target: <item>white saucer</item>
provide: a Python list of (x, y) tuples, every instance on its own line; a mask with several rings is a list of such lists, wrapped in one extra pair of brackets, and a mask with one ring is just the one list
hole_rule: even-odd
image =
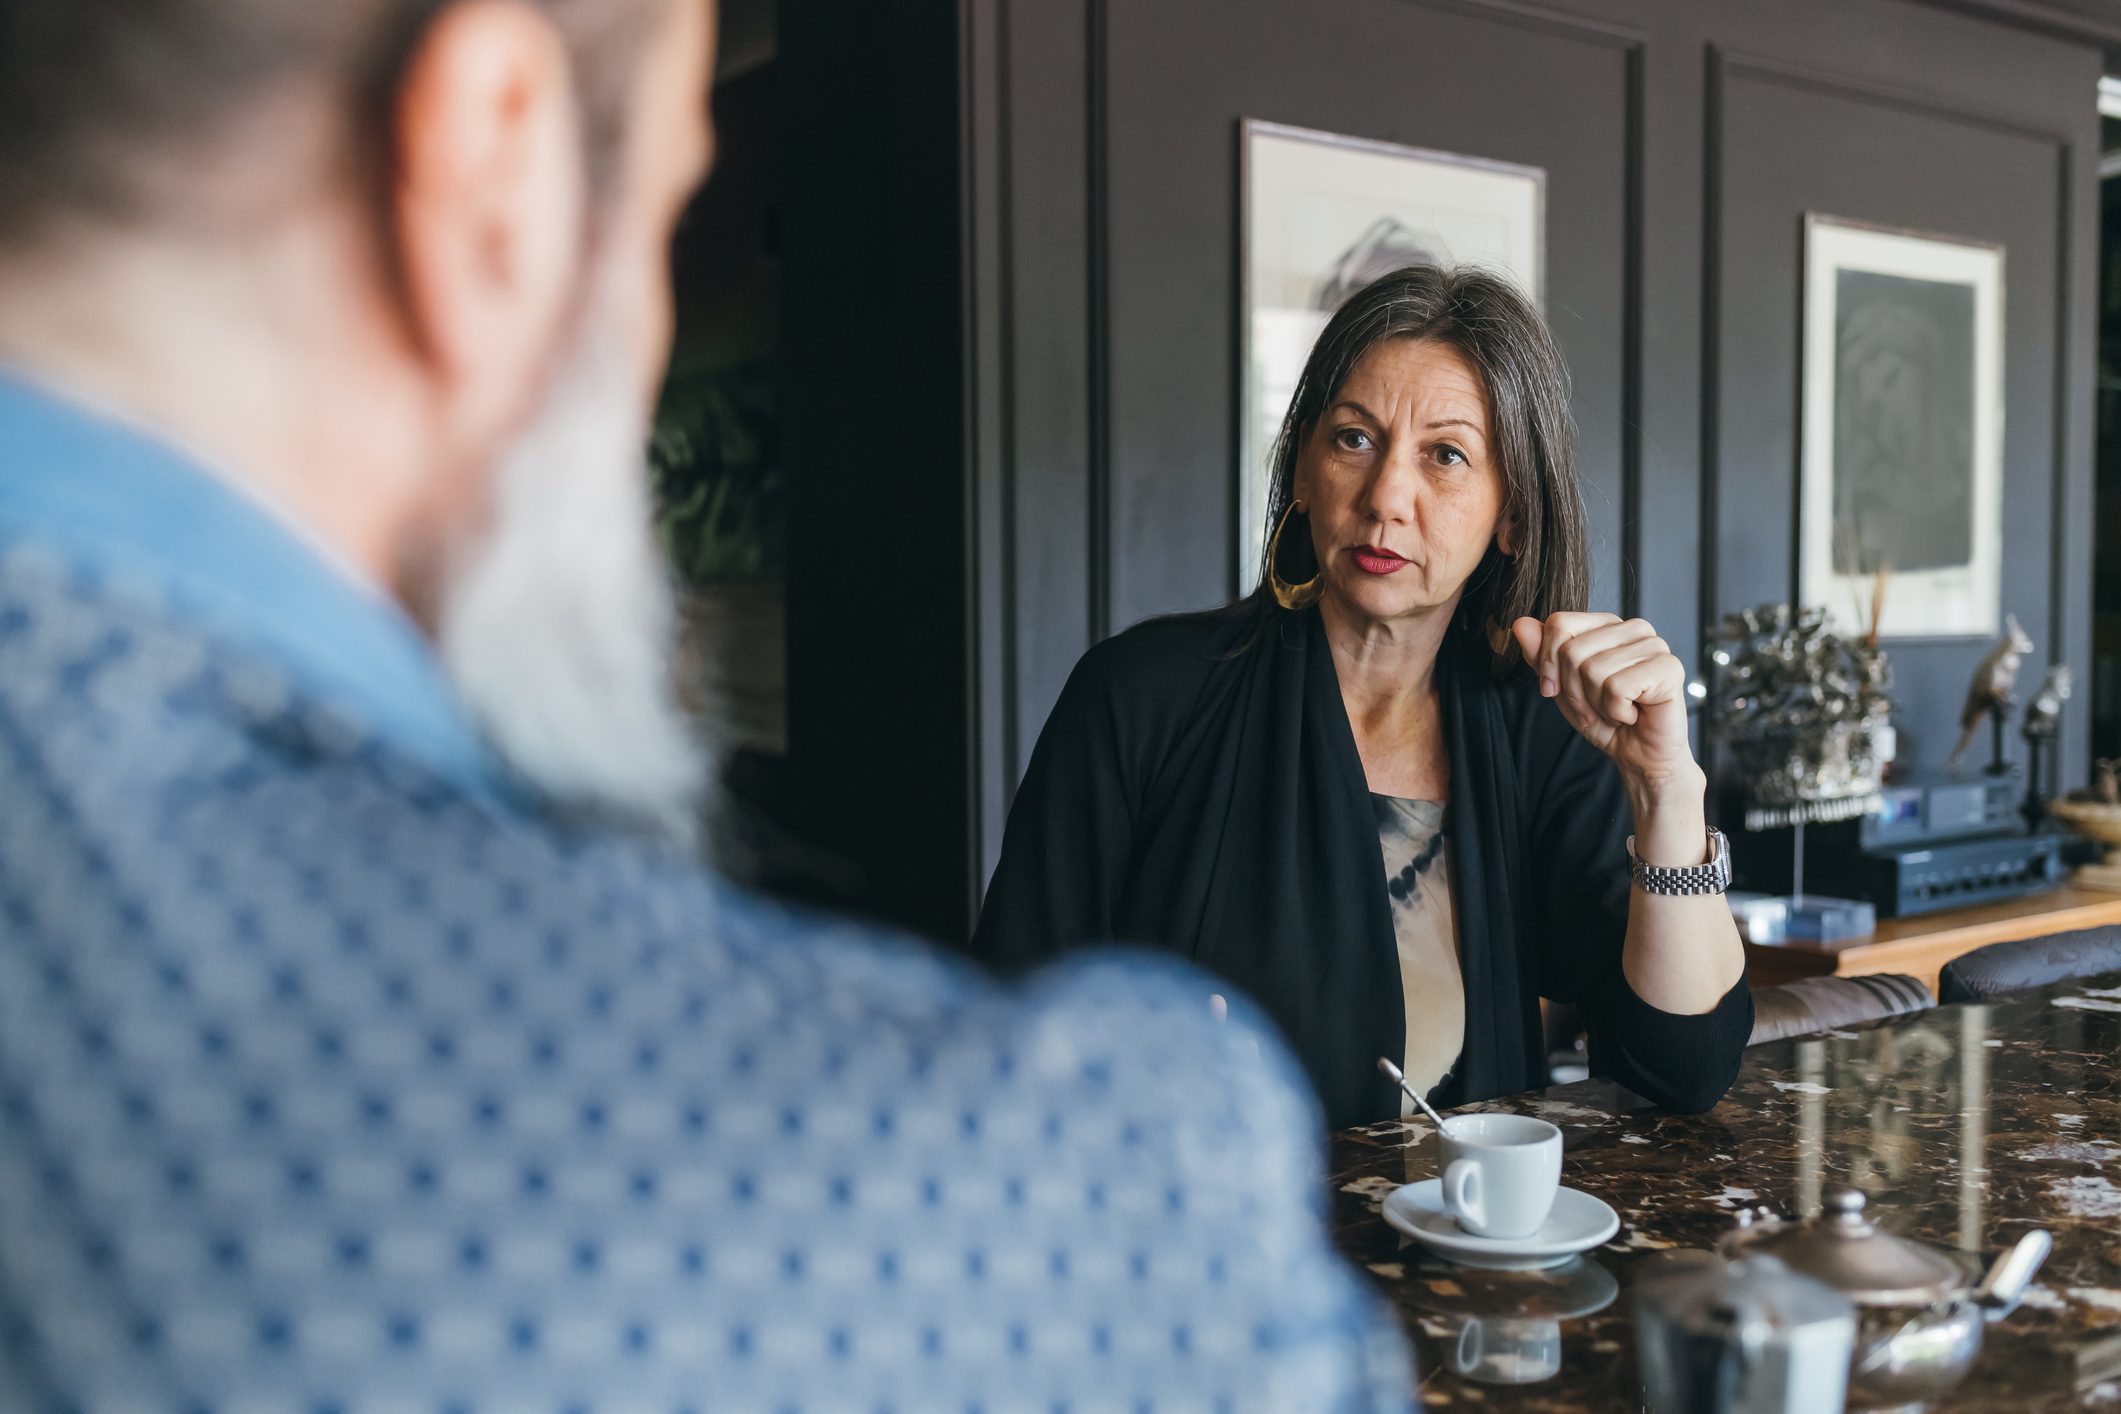
[(1386, 1221), (1421, 1244), (1464, 1266), (1503, 1270), (1528, 1270), (1554, 1266), (1610, 1240), (1620, 1229), (1616, 1211), (1599, 1198), (1564, 1185), (1558, 1190), (1552, 1211), (1539, 1229), (1527, 1237), (1508, 1239), (1480, 1237), (1463, 1230), (1445, 1207), (1438, 1179), (1428, 1179), (1401, 1187), (1387, 1196), (1381, 1207)]

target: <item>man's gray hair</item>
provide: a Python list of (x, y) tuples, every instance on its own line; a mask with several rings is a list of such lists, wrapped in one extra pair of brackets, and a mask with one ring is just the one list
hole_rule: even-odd
[[(0, 248), (24, 248), (73, 225), (145, 227), (159, 222), (224, 220), (201, 170), (226, 154), (255, 149), (277, 105), (301, 99), (329, 115), (326, 132), (355, 171), (380, 176), (391, 102), (422, 33), (458, 0), (0, 0)], [(573, 57), (592, 184), (607, 177), (622, 131), (627, 98), (646, 40), (671, 0), (528, 0), (550, 13)]]

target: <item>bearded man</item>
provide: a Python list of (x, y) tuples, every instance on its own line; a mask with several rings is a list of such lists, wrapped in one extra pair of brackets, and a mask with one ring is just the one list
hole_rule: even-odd
[(1408, 1366), (1393, 1325), (1324, 1241), (1313, 1110), (1279, 1049), (1244, 1018), (1212, 1022), (1198, 976), (1141, 962), (1086, 964), (1008, 992), (910, 944), (775, 910), (688, 863), (704, 766), (669, 692), (670, 603), (651, 540), (639, 448), (670, 331), (665, 242), (708, 161), (713, 14), (701, 0), (9, 0), (0, 5), (0, 1409), (21, 1410), (909, 1409), (995, 1407), (1369, 1408), (1406, 1402)]

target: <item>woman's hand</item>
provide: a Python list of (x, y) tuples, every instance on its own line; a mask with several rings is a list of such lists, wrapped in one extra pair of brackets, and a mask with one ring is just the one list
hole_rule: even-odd
[(1543, 621), (1520, 617), (1512, 628), (1526, 661), (1540, 677), (1542, 695), (1554, 698), (1564, 716), (1577, 731), (1616, 763), (1637, 802), (1676, 784), (1690, 785), (1700, 777), (1688, 740), (1684, 666), (1650, 624), (1640, 619), (1623, 621), (1610, 613), (1557, 613)]
[[(1705, 808), (1706, 780), (1688, 745), (1684, 667), (1648, 623), (1607, 614), (1561, 613), (1543, 621), (1520, 617), (1511, 628), (1525, 657), (1572, 727), (1615, 762), (1634, 815), (1636, 856), (1649, 864), (1673, 868), (1703, 864), (1709, 855)], [(1713, 1009), (1744, 975), (1744, 955), (1727, 901), (1716, 895), (1650, 895), (1638, 885), (1631, 892), (1622, 970), (1630, 987), (1650, 1006), (1679, 1015), (1698, 1015)]]

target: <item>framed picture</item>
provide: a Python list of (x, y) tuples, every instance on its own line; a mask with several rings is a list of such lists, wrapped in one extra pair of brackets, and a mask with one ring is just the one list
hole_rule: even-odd
[(1268, 458), (1312, 345), (1334, 311), (1355, 291), (1389, 270), (1413, 263), (1477, 263), (1510, 275), (1537, 301), (1543, 299), (1544, 172), (1540, 169), (1246, 119), (1240, 131), (1241, 331), (1237, 549), (1241, 585), (1251, 588), (1264, 546)]
[(2003, 249), (1994, 245), (1889, 229), (1807, 214), (1804, 235), (1802, 421), (1798, 569), (1801, 602), (1825, 608), (1843, 631), (1897, 638), (1992, 636), (1999, 631), (2003, 420)]

